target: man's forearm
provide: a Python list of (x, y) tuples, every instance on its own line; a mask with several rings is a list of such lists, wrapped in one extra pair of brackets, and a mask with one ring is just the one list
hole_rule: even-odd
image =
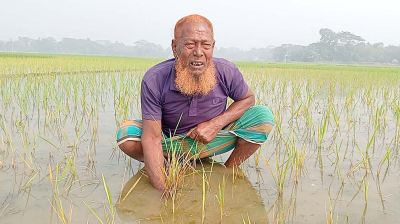
[(241, 100), (232, 103), (227, 109), (224, 113), (212, 119), (213, 123), (214, 121), (221, 129), (227, 125), (238, 119), (242, 116), (245, 111), (255, 104), (255, 99), (254, 95), (250, 92), (248, 96), (245, 98)]
[(163, 172), (164, 168), (164, 158), (161, 143), (161, 139), (159, 142), (157, 139), (153, 139), (144, 137), (143, 139), (142, 137), (142, 148), (143, 148), (145, 168), (147, 173), (149, 176), (151, 182), (154, 187), (160, 190), (164, 190), (165, 188), (165, 176)]

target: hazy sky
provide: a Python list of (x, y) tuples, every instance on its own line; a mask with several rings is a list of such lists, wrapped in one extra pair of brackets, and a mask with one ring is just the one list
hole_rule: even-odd
[(284, 0), (278, 1), (254, 0), (232, 0), (228, 1), (216, 0), (168, 0), (143, 0), (139, 1), (129, 0), (1, 0), (0, 7), (0, 40), (16, 39), (20, 35), (34, 38), (43, 37), (54, 37), (58, 39), (65, 37), (118, 41), (128, 44), (132, 44), (138, 40), (144, 39), (159, 44), (165, 47), (169, 46), (172, 37), (174, 24), (182, 16), (195, 13), (204, 15), (213, 21), (216, 43), (220, 47), (238, 47), (244, 49), (289, 43), (306, 45), (319, 40), (319, 28), (329, 28), (335, 31), (348, 31), (361, 36), (369, 42), (382, 42), (386, 44), (400, 45), (400, 1), (396, 0)]

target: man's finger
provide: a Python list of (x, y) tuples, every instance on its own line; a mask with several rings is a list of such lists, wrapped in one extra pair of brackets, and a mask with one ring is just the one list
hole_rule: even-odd
[(191, 129), (187, 134), (187, 136), (188, 136), (193, 139), (196, 139), (197, 135), (198, 135), (196, 131), (195, 132), (195, 128)]
[(207, 138), (205, 136), (199, 136), (198, 140), (202, 143), (205, 144), (207, 144), (211, 141), (207, 140)]
[(201, 142), (203, 144), (207, 144), (207, 141), (206, 140), (202, 138), (198, 138), (197, 141)]
[(193, 131), (196, 129), (194, 128), (190, 129), (187, 133), (186, 136), (190, 136)]

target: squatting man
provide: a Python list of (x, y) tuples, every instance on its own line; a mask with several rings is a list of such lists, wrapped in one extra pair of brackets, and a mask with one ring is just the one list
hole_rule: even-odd
[[(215, 43), (212, 23), (206, 18), (200, 15), (190, 15), (182, 18), (176, 23), (174, 30), (174, 38), (171, 45), (174, 58), (160, 63), (149, 69), (145, 74), (141, 84), (141, 104), (142, 120), (129, 120), (124, 122), (117, 132), (117, 141), (121, 150), (134, 159), (144, 162), (146, 171), (153, 186), (160, 190), (165, 190), (164, 157), (167, 153), (169, 138), (174, 134), (174, 141), (180, 141), (178, 150), (192, 153), (197, 158), (204, 158), (232, 151), (225, 164), (226, 167), (238, 166), (255, 152), (266, 140), (274, 125), (274, 120), (271, 110), (265, 106), (255, 104), (255, 98), (254, 94), (245, 81), (240, 71), (233, 63), (221, 58), (213, 58)], [(234, 102), (226, 109), (228, 97)]]

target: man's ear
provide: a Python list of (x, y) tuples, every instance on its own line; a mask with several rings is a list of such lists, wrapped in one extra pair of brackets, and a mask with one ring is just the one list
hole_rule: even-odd
[(173, 51), (173, 55), (175, 58), (179, 58), (178, 57), (176, 49), (176, 42), (173, 38), (171, 42), (172, 53)]

